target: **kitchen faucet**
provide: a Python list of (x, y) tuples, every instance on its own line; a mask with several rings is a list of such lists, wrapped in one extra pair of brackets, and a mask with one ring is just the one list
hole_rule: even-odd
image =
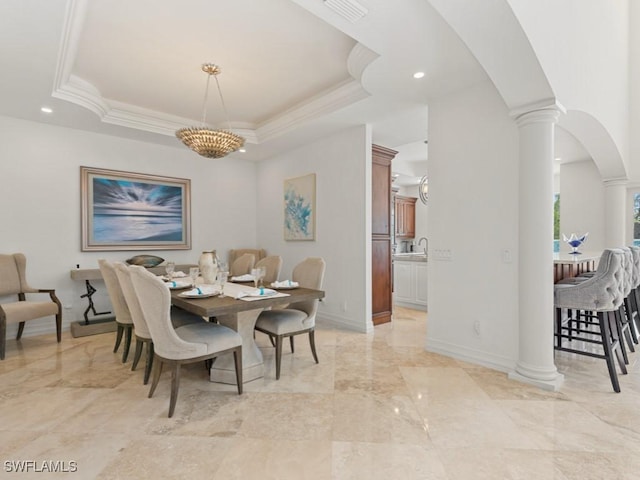
[(425, 237), (421, 237), (418, 242), (418, 245), (419, 247), (423, 240), (425, 241), (424, 252), (425, 255), (427, 255), (428, 249), (428, 239)]

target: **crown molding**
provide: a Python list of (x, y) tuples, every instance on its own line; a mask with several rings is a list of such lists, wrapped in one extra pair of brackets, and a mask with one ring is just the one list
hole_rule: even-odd
[(340, 109), (365, 98), (370, 95), (357, 80), (347, 80), (338, 86), (328, 91), (324, 92), (269, 120), (261, 125), (257, 130), (257, 136), (260, 143), (275, 138), (299, 127), (302, 122), (305, 122)]
[[(175, 136), (175, 131), (186, 126), (196, 124), (195, 120), (180, 117), (105, 98), (94, 85), (72, 73), (87, 9), (88, 0), (69, 0), (55, 74), (52, 96), (75, 104), (93, 112), (105, 123), (168, 136)], [(362, 86), (360, 80), (364, 71), (379, 55), (358, 42), (350, 53), (347, 62), (347, 69), (352, 78), (318, 94), (271, 118), (259, 125), (232, 122), (231, 131), (244, 137), (247, 142), (257, 144), (278, 137), (299, 127), (302, 122), (306, 122), (345, 107), (370, 95)]]
[(360, 43), (357, 43), (351, 51), (347, 60), (347, 68), (350, 75), (355, 79), (361, 83), (362, 76), (365, 70), (373, 61), (377, 59), (380, 55), (367, 47)]

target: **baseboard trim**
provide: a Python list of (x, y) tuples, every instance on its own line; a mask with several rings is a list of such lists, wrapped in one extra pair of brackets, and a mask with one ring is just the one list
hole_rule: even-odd
[(486, 367), (495, 370), (507, 373), (513, 371), (516, 365), (516, 360), (505, 357), (491, 354), (484, 351), (477, 350), (446, 342), (427, 338), (425, 349), (431, 352), (440, 354), (460, 360)]

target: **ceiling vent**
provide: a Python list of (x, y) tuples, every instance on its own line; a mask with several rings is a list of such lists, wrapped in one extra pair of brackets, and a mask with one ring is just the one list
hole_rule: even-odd
[(324, 0), (325, 5), (344, 18), (353, 23), (355, 23), (366, 15), (368, 11), (364, 6), (353, 0)]

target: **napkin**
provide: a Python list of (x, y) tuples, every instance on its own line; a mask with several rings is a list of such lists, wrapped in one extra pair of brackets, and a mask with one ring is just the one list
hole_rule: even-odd
[(299, 283), (289, 280), (285, 280), (281, 281), (277, 281), (270, 284), (274, 288), (292, 288), (299, 287)]
[(169, 281), (165, 283), (171, 288), (183, 288), (187, 287), (191, 285), (191, 282), (187, 281)]
[(278, 293), (274, 290), (266, 288), (261, 287), (247, 291), (241, 291), (236, 294), (235, 298), (238, 299), (245, 297), (264, 297), (274, 295)]
[(202, 285), (195, 288), (184, 292), (181, 294), (187, 296), (208, 295), (213, 295), (219, 293), (220, 291), (219, 287), (211, 285)]
[[(171, 279), (178, 278), (184, 278), (189, 276), (185, 273), (181, 271), (175, 271), (172, 275)], [(169, 276), (165, 274), (166, 275), (160, 275), (160, 276), (164, 281), (168, 281), (170, 280)]]
[(254, 276), (250, 274), (245, 274), (243, 275), (231, 277), (231, 281), (238, 281), (242, 282), (247, 281), (254, 281)]

